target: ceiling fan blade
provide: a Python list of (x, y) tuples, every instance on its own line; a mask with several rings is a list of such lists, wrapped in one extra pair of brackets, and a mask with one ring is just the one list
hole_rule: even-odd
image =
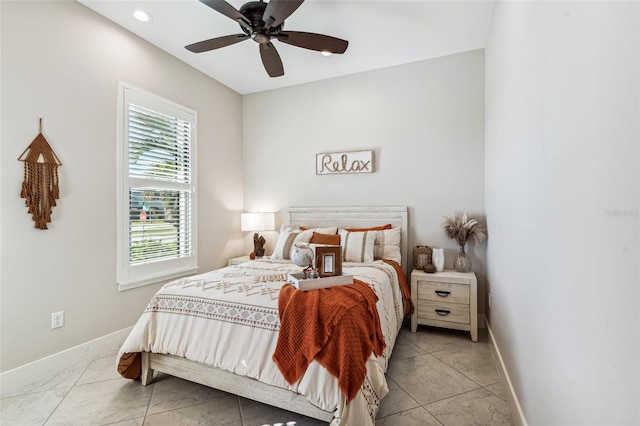
[(278, 77), (284, 75), (284, 70), (282, 62), (280, 57), (274, 45), (270, 42), (266, 43), (260, 45), (260, 55), (264, 66), (266, 70), (270, 77)]
[(305, 1), (303, 0), (270, 0), (264, 12), (262, 20), (265, 22), (265, 28), (269, 28), (276, 27), (282, 23)]
[(249, 38), (249, 36), (245, 34), (235, 34), (211, 39), (199, 42), (186, 46), (185, 48), (190, 51), (196, 53), (200, 53), (228, 46), (245, 40)]
[(198, 0), (202, 3), (235, 21), (241, 20), (248, 24), (252, 23), (247, 18), (230, 4), (223, 0)]
[(327, 51), (333, 53), (341, 54), (345, 52), (348, 46), (348, 41), (326, 35), (313, 33), (292, 31), (288, 31), (282, 32), (273, 37), (284, 43), (307, 49), (318, 51)]

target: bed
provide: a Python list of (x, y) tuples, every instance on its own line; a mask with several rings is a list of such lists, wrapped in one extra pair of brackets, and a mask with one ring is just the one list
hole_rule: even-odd
[[(388, 223), (399, 236), (398, 249), (401, 268), (385, 260), (343, 262), (343, 272), (354, 276), (357, 284), (373, 290), (375, 297), (370, 303), (384, 341), (376, 357), (373, 352), (366, 356), (364, 378), (351, 393), (346, 393), (343, 376), (328, 373), (333, 368), (319, 357), (311, 361), (297, 380), (290, 382), (283, 375), (284, 362), (273, 355), (283, 353), (279, 334), (296, 337), (298, 332), (284, 326), (293, 322), (280, 321), (278, 306), (294, 294), (306, 293), (283, 288), (288, 274), (302, 271), (288, 259), (276, 255), (172, 281), (158, 291), (120, 349), (117, 360), (118, 370), (124, 377), (139, 378), (144, 386), (152, 382), (155, 370), (337, 425), (360, 424), (374, 424), (380, 400), (389, 392), (384, 375), (406, 310), (407, 294), (403, 292), (401, 276), (407, 267), (407, 207), (301, 207), (288, 209), (288, 230), (296, 230), (303, 227), (309, 230), (369, 228)], [(387, 231), (376, 236), (376, 244)]]

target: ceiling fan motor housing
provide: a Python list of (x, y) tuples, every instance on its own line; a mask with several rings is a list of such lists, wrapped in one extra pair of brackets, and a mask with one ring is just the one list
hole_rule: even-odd
[(251, 24), (250, 30), (246, 25), (239, 24), (245, 34), (249, 36), (256, 42), (260, 44), (268, 43), (272, 37), (280, 33), (283, 27), (283, 23), (275, 27), (265, 28), (265, 23), (262, 19), (266, 8), (268, 4), (261, 1), (253, 1), (245, 4), (239, 9), (240, 13), (250, 20)]

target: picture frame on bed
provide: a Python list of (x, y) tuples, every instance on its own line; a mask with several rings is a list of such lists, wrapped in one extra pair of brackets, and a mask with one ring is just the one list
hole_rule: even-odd
[(316, 248), (316, 267), (321, 278), (327, 277), (338, 276), (342, 276), (342, 257), (341, 246), (325, 246)]

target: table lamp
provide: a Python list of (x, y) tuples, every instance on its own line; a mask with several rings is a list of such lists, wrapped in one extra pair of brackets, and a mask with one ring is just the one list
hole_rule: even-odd
[(259, 212), (257, 213), (241, 213), (241, 231), (255, 231), (254, 238), (254, 253), (257, 258), (264, 257), (264, 251), (265, 238), (259, 235), (259, 231), (270, 231), (275, 229), (275, 213)]

